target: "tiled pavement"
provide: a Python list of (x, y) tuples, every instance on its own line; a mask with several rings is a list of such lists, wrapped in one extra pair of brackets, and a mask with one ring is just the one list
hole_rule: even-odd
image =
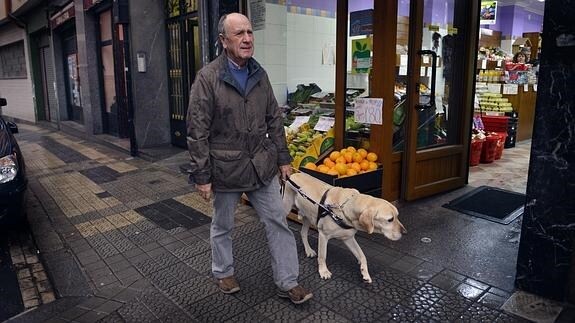
[[(325, 282), (318, 277), (316, 259), (305, 258), (299, 235), (300, 224), (290, 222), (298, 243), (300, 258), (300, 281), (314, 291), (314, 298), (308, 303), (298, 306), (277, 297), (271, 276), (270, 261), (263, 228), (251, 208), (245, 205), (238, 206), (234, 239), (237, 275), (243, 290), (235, 295), (224, 295), (218, 291), (210, 277), (209, 216), (212, 207), (191, 190), (185, 176), (161, 163), (150, 163), (58, 132), (23, 124), (18, 138), (27, 162), (31, 193), (28, 212), (33, 233), (58, 299), (11, 319), (12, 322), (157, 322), (390, 322), (525, 322), (525, 320), (503, 312), (499, 308), (510, 295), (510, 291), (503, 290), (395, 250), (381, 243), (381, 238), (359, 234), (358, 241), (367, 255), (373, 284), (362, 284), (358, 266), (351, 253), (335, 240), (330, 243), (327, 262), (334, 278)], [(312, 232), (311, 243), (315, 246), (316, 234)]]

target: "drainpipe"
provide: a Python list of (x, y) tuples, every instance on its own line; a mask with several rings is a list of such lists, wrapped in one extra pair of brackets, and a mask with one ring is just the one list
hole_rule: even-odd
[(130, 34), (129, 30), (130, 26), (129, 9), (129, 0), (113, 0), (114, 23), (123, 25), (124, 49), (124, 58), (126, 90), (128, 132), (130, 143), (130, 155), (134, 157), (138, 155), (138, 150), (135, 131), (134, 116), (133, 95), (131, 69), (132, 65), (131, 61), (130, 40)]
[(126, 79), (127, 101), (128, 127), (129, 136), (130, 144), (130, 155), (134, 157), (138, 155), (138, 151), (136, 139), (134, 119), (133, 93), (132, 91), (131, 66), (130, 41), (128, 29), (128, 25), (125, 23), (124, 34), (124, 50), (126, 71), (125, 74)]
[(206, 65), (211, 61), (210, 50), (210, 36), (209, 32), (210, 30), (209, 25), (210, 21), (209, 16), (209, 5), (207, 0), (199, 0), (198, 3), (199, 23), (200, 45), (200, 49), (202, 66)]
[(26, 23), (19, 18), (13, 15), (12, 12), (12, 7), (11, 0), (5, 0), (4, 3), (5, 7), (5, 11), (7, 14), (7, 16), (11, 22), (12, 21), (15, 24), (20, 28), (25, 29), (26, 27)]

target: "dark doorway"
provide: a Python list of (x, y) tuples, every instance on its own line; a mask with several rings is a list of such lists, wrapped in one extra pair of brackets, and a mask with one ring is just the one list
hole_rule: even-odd
[(102, 112), (104, 132), (122, 138), (128, 137), (126, 86), (124, 70), (124, 59), (123, 26), (118, 24), (113, 24), (112, 13), (112, 8), (103, 11), (99, 14), (100, 50), (100, 75), (102, 86)]
[(198, 20), (197, 15), (197, 9), (191, 1), (169, 1), (167, 6), (168, 60), (168, 70), (170, 113), (171, 143), (176, 146), (186, 148), (186, 116), (189, 98), (188, 95), (196, 73), (200, 66), (200, 51)]
[(63, 39), (62, 43), (63, 47), (65, 74), (67, 105), (67, 115), (68, 119), (83, 124), (83, 110), (81, 100), (81, 84), (79, 76), (77, 50), (76, 37), (76, 33), (74, 28), (62, 33)]
[(33, 72), (34, 89), (36, 100), (36, 109), (38, 121), (51, 121), (57, 119), (57, 105), (55, 89), (55, 84), (54, 63), (51, 51), (49, 31), (43, 30), (32, 35), (30, 48), (32, 60)]

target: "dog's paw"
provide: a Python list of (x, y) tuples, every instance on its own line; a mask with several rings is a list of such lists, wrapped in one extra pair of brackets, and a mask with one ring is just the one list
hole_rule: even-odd
[(306, 250), (306, 256), (309, 258), (313, 258), (317, 256), (317, 253), (315, 251), (310, 249), (311, 250)]
[(362, 265), (361, 267), (360, 265), (360, 269), (363, 280), (366, 283), (372, 283), (372, 279), (371, 278), (368, 270), (367, 267)]
[(321, 278), (326, 280), (331, 278), (332, 277), (332, 273), (326, 268), (327, 269), (320, 269), (319, 272)]

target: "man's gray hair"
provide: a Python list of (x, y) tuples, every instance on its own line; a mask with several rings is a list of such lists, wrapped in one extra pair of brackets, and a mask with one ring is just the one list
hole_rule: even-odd
[(218, 23), (218, 33), (225, 36), (225, 26), (224, 28), (225, 19), (227, 18), (227, 14), (225, 14), (221, 16)]

